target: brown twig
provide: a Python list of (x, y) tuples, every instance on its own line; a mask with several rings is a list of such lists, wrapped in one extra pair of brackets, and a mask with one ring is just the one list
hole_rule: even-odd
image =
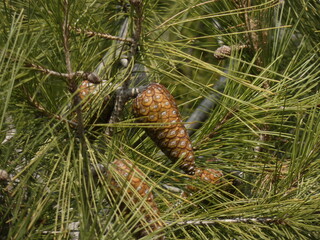
[[(133, 43), (132, 43), (131, 47), (131, 51), (129, 53), (127, 57), (127, 62), (129, 63), (133, 61), (135, 61), (136, 55), (137, 57), (138, 47), (140, 42), (140, 38), (142, 33), (143, 9), (143, 2), (140, 0), (130, 0), (130, 3), (133, 9), (133, 15), (135, 16), (134, 21)], [(124, 78), (123, 85), (118, 90), (116, 96), (116, 100), (114, 110), (110, 119), (109, 123), (115, 123), (119, 121), (120, 114), (122, 111), (126, 102), (128, 101), (128, 96), (125, 94), (129, 88), (132, 72), (132, 68), (129, 72), (128, 70)], [(108, 134), (112, 134), (112, 130), (108, 128), (107, 133)]]
[(92, 225), (92, 221), (90, 211), (91, 207), (91, 199), (92, 199), (90, 187), (90, 181), (88, 181), (89, 171), (90, 171), (89, 160), (87, 156), (87, 150), (88, 148), (86, 143), (84, 123), (82, 111), (82, 107), (80, 95), (78, 91), (78, 86), (75, 78), (72, 74), (73, 72), (71, 62), (71, 58), (69, 42), (70, 31), (69, 16), (70, 12), (69, 11), (70, 6), (68, 0), (63, 0), (64, 19), (62, 28), (63, 34), (63, 42), (66, 66), (68, 75), (67, 80), (69, 91), (72, 95), (72, 101), (73, 109), (75, 109), (77, 122), (77, 132), (80, 144), (80, 150), (82, 157), (80, 166), (82, 164), (81, 172), (79, 172), (80, 177), (80, 184), (81, 188), (80, 191), (81, 207), (83, 210), (82, 216), (83, 215), (81, 223), (84, 229), (89, 229)]
[(83, 33), (89, 37), (93, 37), (95, 36), (111, 40), (121, 41), (126, 42), (131, 44), (134, 43), (133, 39), (129, 38), (126, 38), (114, 36), (106, 33), (102, 33), (86, 30), (85, 30), (78, 28), (71, 28), (73, 29), (78, 33)]
[(82, 113), (81, 108), (81, 100), (80, 96), (76, 92), (78, 88), (75, 78), (74, 72), (72, 70), (70, 51), (69, 42), (69, 21), (68, 17), (69, 13), (69, 5), (68, 0), (64, 0), (64, 20), (62, 28), (63, 32), (63, 42), (67, 72), (68, 87), (71, 94), (73, 94), (73, 98), (72, 99), (75, 110), (77, 117), (77, 130), (80, 140), (83, 149), (85, 149), (84, 126)]
[(69, 73), (63, 73), (52, 70), (45, 68), (42, 66), (32, 63), (26, 63), (25, 66), (28, 67), (32, 68), (32, 69), (40, 71), (46, 74), (56, 76), (65, 78), (69, 78), (74, 79), (72, 78), (79, 77), (88, 80), (93, 83), (99, 83), (103, 81), (94, 73), (86, 72), (82, 71), (78, 71)]
[(135, 24), (135, 28), (133, 36), (133, 43), (131, 51), (132, 53), (131, 52), (132, 57), (135, 55), (138, 47), (139, 41), (140, 43), (140, 38), (142, 31), (143, 12), (143, 5), (142, 0), (130, 0), (130, 2), (134, 9), (136, 18), (135, 16), (134, 20)]

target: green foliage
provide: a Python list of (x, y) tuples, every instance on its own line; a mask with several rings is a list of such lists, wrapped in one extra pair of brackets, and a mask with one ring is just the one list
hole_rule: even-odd
[[(106, 96), (112, 95), (132, 69), (132, 61), (126, 70), (120, 67), (120, 57), (117, 52), (122, 42), (76, 32), (76, 28), (118, 36), (124, 20), (129, 19), (129, 37), (134, 36), (136, 15), (128, 1), (79, 0), (69, 1), (19, 0), (1, 2), (0, 11), (2, 15), (0, 41), (0, 168), (12, 175), (7, 187), (0, 185), (0, 239), (73, 239), (77, 231), (71, 231), (70, 225), (78, 222), (81, 239), (133, 239), (137, 224), (143, 217), (134, 204), (129, 215), (119, 214), (118, 210), (127, 191), (113, 197), (109, 180), (97, 166), (101, 164), (107, 168), (114, 159), (130, 159), (149, 177), (145, 180), (150, 185), (161, 213), (161, 220), (168, 223), (162, 231), (168, 239), (318, 239), (320, 235), (320, 151), (320, 132), (319, 85), (320, 75), (319, 14), (320, 2), (296, 0), (290, 1), (254, 1), (250, 7), (241, 6), (241, 1), (143, 1), (143, 20), (139, 51), (133, 61), (147, 67), (148, 82), (159, 82), (167, 87), (178, 102), (182, 117), (186, 121), (203, 99), (212, 97), (213, 91), (221, 96), (217, 106), (209, 112), (209, 117), (192, 136), (198, 166), (222, 170), (228, 179), (236, 179), (231, 187), (230, 180), (216, 185), (195, 180), (179, 172), (146, 135), (132, 115), (131, 102), (127, 102), (119, 123), (101, 123), (91, 120), (93, 113), (101, 110)], [(70, 122), (76, 121), (73, 101), (75, 93), (69, 91), (70, 79), (48, 74), (33, 68), (30, 63), (61, 73), (68, 73), (63, 31), (65, 20), (71, 25), (69, 40), (72, 71), (94, 72), (105, 55), (107, 64), (99, 76), (108, 83), (92, 103), (84, 103), (83, 112), (85, 130), (82, 136)], [(220, 43), (235, 47), (224, 60), (215, 59), (214, 54)], [(199, 191), (184, 197), (179, 193), (168, 190), (165, 186), (172, 186), (184, 190), (191, 182)], [(227, 80), (224, 92), (217, 92), (213, 87), (221, 75)], [(211, 224), (188, 224), (188, 221), (201, 221), (212, 220)], [(113, 136), (105, 134), (105, 128), (113, 128)], [(89, 170), (93, 165), (98, 175), (94, 177)], [(241, 178), (233, 175), (234, 170), (241, 172)], [(154, 239), (155, 232), (142, 239)], [(76, 77), (76, 84), (82, 80)], [(141, 205), (146, 205), (142, 198)]]

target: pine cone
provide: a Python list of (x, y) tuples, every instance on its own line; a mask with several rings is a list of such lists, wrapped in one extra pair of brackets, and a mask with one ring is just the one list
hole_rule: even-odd
[(224, 45), (216, 49), (216, 51), (214, 53), (214, 57), (220, 60), (221, 60), (227, 57), (228, 56), (230, 56), (232, 51), (238, 51), (240, 50), (248, 47), (249, 46), (243, 44), (241, 45), (236, 45), (228, 46)]
[(233, 49), (229, 46), (224, 45), (222, 46), (217, 49), (216, 50), (214, 54), (214, 57), (218, 59), (223, 59), (227, 56), (230, 56), (231, 54), (231, 50)]
[[(217, 184), (221, 183), (221, 178), (222, 180), (223, 175), (222, 171), (218, 170), (210, 169), (211, 168), (204, 169), (200, 168), (196, 168), (195, 175), (192, 177), (195, 179), (201, 180), (205, 182), (213, 184)], [(187, 188), (192, 191), (196, 191), (199, 190), (195, 187), (191, 185), (188, 185)]]
[[(130, 207), (128, 205), (134, 206), (139, 203), (144, 198), (146, 202), (138, 209), (145, 218), (141, 222), (137, 228), (145, 225), (144, 221), (148, 222), (148, 226), (144, 227), (143, 231), (139, 232), (139, 238), (147, 235), (163, 227), (165, 225), (158, 219), (160, 213), (156, 203), (155, 203), (153, 194), (150, 190), (150, 186), (145, 182), (146, 175), (136, 166), (133, 166), (132, 162), (128, 160), (120, 159), (122, 160), (116, 160), (112, 163), (113, 169), (113, 173), (116, 172), (116, 174), (112, 174), (109, 170), (106, 175), (111, 177), (110, 181), (111, 189), (115, 199), (125, 188), (126, 192), (125, 194), (124, 203), (120, 205), (123, 207), (121, 211), (125, 210), (127, 214), (130, 214)], [(156, 239), (161, 240), (165, 238), (163, 236)], [(120, 179), (119, 175), (124, 178)], [(128, 181), (130, 185), (126, 185)], [(134, 192), (133, 188), (136, 190)]]
[(87, 80), (83, 80), (80, 85), (79, 87), (80, 93), (80, 98), (83, 100), (89, 98), (90, 95), (94, 95), (98, 93), (98, 91), (102, 89), (103, 88), (103, 84), (105, 84), (105, 80), (104, 80), (100, 83), (93, 83)]
[(89, 124), (93, 122), (97, 121), (101, 123), (105, 123), (109, 121), (113, 107), (112, 108), (114, 99), (108, 95), (104, 98), (102, 105), (98, 112), (96, 112), (92, 113), (91, 106), (100, 103), (93, 97), (97, 94), (103, 89), (105, 84), (106, 84), (106, 80), (102, 80), (102, 82), (94, 83), (91, 82), (87, 80), (82, 81), (82, 82), (79, 87), (79, 95), (81, 99), (85, 103), (82, 110), (85, 112), (89, 112)]
[(144, 123), (165, 123), (153, 128), (144, 128), (147, 134), (166, 155), (170, 159), (174, 162), (180, 161), (180, 168), (188, 174), (193, 175), (195, 172), (195, 158), (190, 139), (185, 127), (181, 122), (181, 117), (174, 99), (173, 97), (165, 87), (156, 83), (152, 83), (141, 93), (134, 99), (133, 106), (134, 114), (138, 119), (139, 122)]

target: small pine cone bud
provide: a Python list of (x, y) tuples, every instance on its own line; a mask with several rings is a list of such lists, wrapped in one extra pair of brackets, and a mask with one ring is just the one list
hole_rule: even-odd
[(0, 181), (9, 181), (10, 180), (9, 173), (8, 175), (7, 171), (0, 169)]
[[(139, 232), (139, 237), (142, 237), (160, 229), (164, 226), (163, 222), (159, 221), (159, 217), (160, 213), (151, 190), (149, 185), (145, 182), (146, 176), (137, 166), (134, 166), (132, 162), (128, 160), (120, 159), (122, 160), (116, 160), (112, 163), (113, 171), (107, 171), (107, 177), (110, 177), (110, 182), (112, 193), (116, 199), (119, 194), (125, 189), (126, 191), (124, 199), (124, 206), (122, 203), (121, 206), (125, 208), (126, 213), (130, 214), (130, 206), (133, 207), (141, 202), (142, 199), (145, 199), (145, 204), (138, 208), (140, 212), (144, 217), (136, 228), (141, 228), (147, 222), (149, 226), (145, 226), (143, 231)], [(165, 239), (162, 235), (161, 237), (156, 238), (160, 240)], [(121, 178), (118, 178), (120, 174)]]
[(87, 75), (87, 79), (89, 82), (97, 84), (102, 82), (102, 80), (94, 73), (90, 73)]
[(223, 59), (227, 56), (230, 56), (231, 54), (231, 47), (229, 46), (224, 45), (222, 46), (217, 49), (216, 50), (214, 54), (214, 57), (218, 59)]
[[(199, 180), (212, 184), (217, 184), (221, 183), (221, 178), (222, 180), (223, 175), (222, 171), (208, 168), (206, 169), (196, 168), (195, 173), (196, 174), (192, 177), (195, 179)], [(186, 187), (191, 191), (197, 191), (197, 188), (193, 186), (189, 185)]]
[(170, 159), (174, 162), (181, 161), (179, 165), (182, 170), (188, 174), (193, 175), (195, 171), (195, 158), (190, 139), (185, 127), (181, 122), (181, 117), (173, 97), (165, 87), (156, 83), (152, 83), (141, 93), (134, 100), (133, 105), (134, 115), (138, 118), (137, 120), (142, 123), (158, 123), (163, 125), (159, 126), (156, 126), (152, 128), (145, 128), (145, 130), (148, 135), (165, 154)]

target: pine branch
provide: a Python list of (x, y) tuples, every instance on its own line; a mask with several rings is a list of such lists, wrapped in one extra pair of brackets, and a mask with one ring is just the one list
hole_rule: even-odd
[[(126, 56), (123, 56), (122, 52), (125, 46), (123, 41), (116, 41), (116, 52), (115, 54), (117, 58), (120, 58), (120, 62), (123, 68), (126, 68), (128, 65), (128, 60)], [(100, 75), (107, 66), (108, 68), (108, 61), (107, 61), (110, 57), (111, 53), (109, 50), (103, 57), (101, 61), (93, 72), (97, 75)], [(123, 39), (128, 39), (126, 38), (128, 30), (128, 26), (129, 22), (127, 17), (121, 26), (119, 33), (120, 38)]]
[[(113, 108), (112, 113), (109, 119), (109, 123), (117, 122), (116, 121), (122, 110), (126, 100), (125, 98), (127, 94), (129, 94), (127, 90), (125, 90), (120, 87), (116, 90), (115, 99), (116, 99)], [(120, 62), (122, 66), (125, 70), (128, 66), (129, 61), (126, 56), (123, 55), (122, 51), (124, 48), (124, 42), (118, 41), (116, 43), (117, 47), (116, 52), (116, 56), (120, 58)], [(108, 60), (110, 56), (110, 52), (108, 51), (102, 59), (100, 63), (94, 71), (94, 73), (99, 74), (100, 74), (107, 65), (107, 60)], [(127, 17), (122, 25), (120, 29), (120, 33), (119, 34), (121, 39), (126, 39), (127, 34), (128, 30), (128, 26), (129, 22)], [(108, 127), (106, 130), (106, 134), (111, 136), (112, 132), (112, 129)]]
[(99, 83), (103, 81), (93, 72), (75, 71), (77, 72), (64, 73), (58, 72), (33, 63), (26, 63), (25, 66), (28, 67), (33, 68), (31, 69), (37, 70), (45, 74), (61, 77), (69, 79), (73, 79), (77, 77), (87, 80), (93, 83)]
[[(177, 226), (185, 226), (189, 225), (196, 226), (213, 226), (223, 224), (235, 224), (239, 223), (252, 224), (277, 224), (282, 225), (286, 224), (286, 221), (282, 219), (274, 218), (263, 217), (259, 217), (257, 218), (238, 218), (222, 219), (202, 220), (192, 220), (176, 222), (168, 221), (165, 222), (166, 225)], [(63, 233), (60, 231), (42, 231), (42, 234), (46, 235), (49, 234), (54, 234)], [(71, 229), (67, 232), (78, 233), (79, 233), (79, 230), (73, 229)]]
[[(135, 23), (133, 37), (133, 42), (131, 46), (131, 50), (128, 55), (126, 59), (128, 64), (122, 63), (125, 68), (128, 66), (131, 61), (135, 61), (137, 55), (139, 43), (142, 31), (143, 12), (142, 10), (143, 6), (143, 2), (140, 0), (130, 0), (130, 3), (133, 8), (133, 15), (135, 16), (134, 23)], [(122, 86), (117, 90), (115, 106), (109, 122), (110, 123), (115, 123), (119, 121), (119, 118), (125, 104), (128, 100), (126, 93), (128, 91), (131, 80), (132, 74), (132, 70), (128, 71), (124, 79)], [(107, 129), (107, 134), (112, 134), (111, 128)]]
[(92, 220), (90, 216), (91, 208), (92, 208), (90, 199), (91, 201), (90, 181), (88, 181), (89, 171), (89, 160), (87, 156), (88, 147), (86, 143), (85, 134), (84, 124), (82, 112), (81, 99), (78, 90), (76, 79), (72, 75), (73, 71), (72, 70), (70, 50), (69, 43), (69, 32), (70, 28), (69, 21), (69, 10), (70, 6), (68, 0), (64, 0), (63, 4), (64, 12), (64, 19), (62, 28), (63, 32), (63, 40), (65, 59), (68, 77), (67, 76), (67, 81), (69, 90), (72, 95), (73, 106), (75, 110), (77, 117), (77, 131), (80, 142), (80, 149), (83, 163), (79, 165), (82, 166), (81, 171), (78, 173), (81, 174), (80, 191), (80, 196), (82, 208), (82, 220), (81, 222), (84, 228), (85, 229), (89, 229), (92, 224)]
[(178, 222), (169, 222), (166, 224), (179, 225), (204, 225), (202, 226), (214, 225), (230, 223), (238, 223), (255, 224), (259, 223), (260, 224), (281, 224), (281, 225), (285, 224), (285, 220), (276, 218), (260, 217), (256, 218), (238, 218), (224, 219), (204, 220), (193, 220)]
[(81, 99), (78, 93), (76, 93), (78, 88), (72, 69), (71, 62), (70, 50), (69, 45), (69, 24), (68, 20), (69, 10), (69, 5), (68, 0), (64, 0), (64, 20), (62, 28), (63, 34), (63, 42), (67, 72), (68, 87), (71, 94), (73, 94), (73, 105), (75, 109), (75, 111), (77, 115), (77, 130), (83, 150), (84, 158), (86, 154), (86, 146), (84, 134), (84, 125), (82, 113), (81, 108)]
[[(28, 63), (24, 66), (29, 67), (34, 69), (43, 72), (41, 73), (52, 75), (69, 79), (70, 75), (74, 78), (76, 77), (80, 77), (93, 83), (97, 84), (103, 81), (94, 73), (80, 71), (74, 72), (70, 74), (57, 72), (32, 63)], [(28, 92), (24, 89), (28, 101), (30, 105), (34, 107), (45, 115), (51, 118), (54, 118), (61, 121), (68, 123), (72, 127), (76, 127), (78, 126), (77, 122), (68, 120), (61, 116), (50, 112), (42, 106), (39, 102), (32, 98)], [(121, 95), (127, 101), (135, 97), (147, 87), (142, 86), (137, 88), (129, 88), (121, 92), (122, 88), (119, 88), (116, 92), (117, 95)], [(146, 77), (146, 75), (141, 76), (143, 77), (138, 76), (137, 82), (143, 81)], [(117, 103), (114, 107), (117, 111), (121, 111)]]

